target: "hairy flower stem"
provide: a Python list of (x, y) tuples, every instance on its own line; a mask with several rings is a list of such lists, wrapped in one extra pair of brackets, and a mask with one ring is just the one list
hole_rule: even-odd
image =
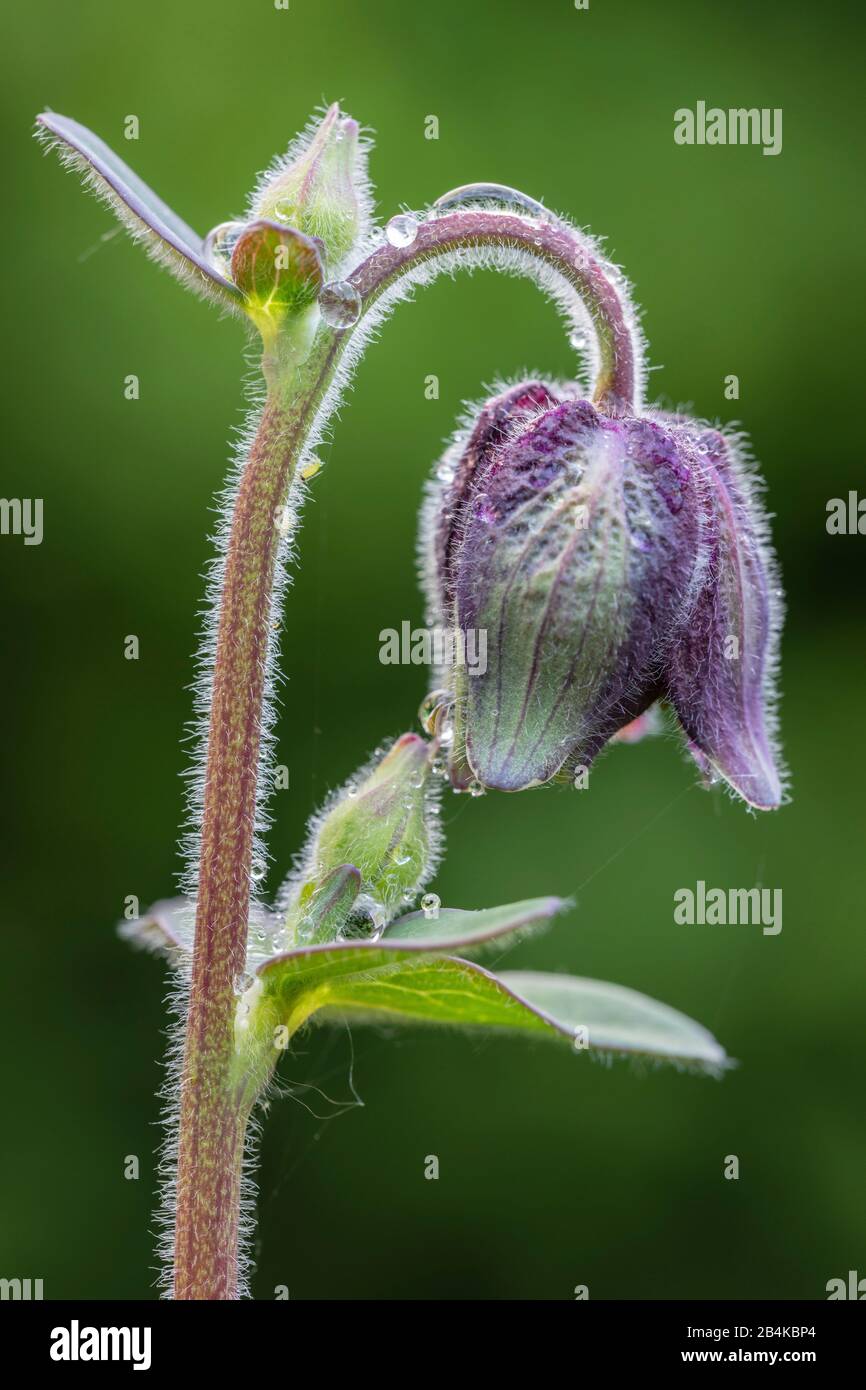
[(631, 412), (639, 394), (637, 333), (618, 286), (588, 240), (559, 222), (538, 223), (501, 211), (458, 211), (423, 222), (411, 247), (379, 246), (348, 278), (360, 295), (363, 312), (357, 324), (337, 331), (321, 323), (305, 347), (272, 340), (262, 361), (269, 392), (236, 494), (223, 572), (210, 703), (199, 862), (195, 938), (181, 1082), (175, 1209), (173, 1296), (177, 1299), (232, 1299), (238, 1297), (238, 1247), (241, 1180), (246, 1125), (261, 1077), (239, 1076), (235, 1044), (236, 983), (245, 966), (265, 689), (280, 535), (276, 522), (309, 438), (336, 404), (341, 360), (354, 361), (361, 345), (392, 305), (413, 284), (434, 278), (439, 271), (488, 264), (532, 277), (553, 297), (576, 328), (587, 315), (594, 332), (595, 400), (614, 414)]
[(174, 1297), (178, 1299), (230, 1299), (236, 1297), (239, 1190), (244, 1138), (249, 1100), (232, 1080), (236, 983), (245, 966), (249, 912), (251, 862), (255, 822), (265, 681), (279, 533), (277, 522), (303, 449), (318, 394), (315, 358), (303, 367), (282, 372), (266, 360), (270, 389), (236, 495), (222, 581), (208, 733), (194, 949), (181, 1088), (175, 1239)]

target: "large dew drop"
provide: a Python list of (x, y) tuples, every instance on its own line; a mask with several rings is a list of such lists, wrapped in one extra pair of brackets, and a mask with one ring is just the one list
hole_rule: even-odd
[(471, 202), (497, 203), (510, 208), (517, 208), (541, 218), (547, 219), (550, 215), (541, 203), (518, 190), (508, 186), (495, 183), (475, 183), (461, 186), (447, 192), (434, 202), (433, 207), (434, 214), (439, 215)]
[(236, 243), (240, 236), (246, 229), (246, 223), (229, 221), (217, 225), (206, 235), (203, 245), (204, 257), (215, 270), (225, 278), (231, 280), (231, 258)]
[[(428, 734), (436, 734), (441, 719), (450, 709), (453, 702), (453, 697), (448, 690), (438, 689), (430, 692), (426, 695), (418, 710), (418, 718), (421, 725)], [(431, 615), (427, 624), (430, 628), (435, 625)]]
[(357, 290), (348, 281), (334, 281), (325, 285), (319, 294), (318, 303), (322, 317), (331, 326), (337, 328), (347, 328), (355, 324), (360, 316), (361, 308), (361, 299)]

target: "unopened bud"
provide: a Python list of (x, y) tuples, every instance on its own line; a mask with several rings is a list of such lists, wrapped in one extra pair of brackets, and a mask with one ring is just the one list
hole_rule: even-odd
[[(472, 776), (485, 786), (514, 792), (587, 767), (605, 743), (662, 697), (671, 700), (702, 768), (720, 773), (747, 802), (762, 809), (779, 805), (782, 792), (770, 745), (772, 662), (780, 623), (774, 564), (754, 487), (732, 441), (681, 416), (608, 417), (594, 406), (537, 383), (526, 383), (486, 404), (470, 436), (457, 444), (427, 510), (430, 600), (443, 625), (487, 632), (488, 661), (485, 672), (441, 671), (440, 680), (455, 698), (451, 780), (460, 787)], [(738, 660), (725, 659), (734, 634)]]

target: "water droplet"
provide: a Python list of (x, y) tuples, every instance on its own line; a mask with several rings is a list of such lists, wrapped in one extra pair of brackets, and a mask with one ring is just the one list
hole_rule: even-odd
[(331, 326), (337, 328), (346, 328), (355, 324), (360, 316), (361, 308), (361, 298), (357, 290), (348, 281), (334, 281), (325, 285), (319, 294), (318, 303), (322, 317)]
[(386, 238), (391, 245), (397, 248), (404, 248), (412, 244), (417, 236), (419, 223), (417, 219), (411, 214), (398, 214), (390, 219), (385, 229)]
[(441, 904), (441, 900), (437, 894), (430, 893), (425, 895), (421, 900), (420, 907), (426, 920), (437, 920)]
[(474, 779), (469, 785), (467, 789), (471, 797), (476, 798), (485, 795), (486, 789), (481, 783)]
[(246, 973), (241, 973), (234, 978), (233, 985), (234, 993), (238, 996), (243, 995), (254, 983), (254, 978), (250, 975)]
[[(432, 735), (437, 734), (440, 724), (454, 702), (448, 691), (440, 689), (428, 693), (420, 705), (418, 712), (418, 718), (423, 730)], [(426, 624), (430, 629), (435, 626), (432, 615), (427, 615)]]
[(346, 787), (345, 791), (347, 797), (354, 798), (357, 794), (358, 789), (356, 783), (349, 783)]
[(337, 940), (358, 941), (377, 940), (383, 933), (388, 921), (388, 915), (382, 903), (367, 893), (363, 893), (357, 899), (351, 915), (348, 920), (337, 933)]
[(437, 199), (433, 205), (434, 215), (440, 215), (464, 204), (475, 202), (495, 202), (510, 208), (520, 207), (546, 219), (549, 215), (541, 203), (518, 190), (508, 186), (495, 183), (476, 183), (461, 186), (451, 190)]
[(442, 463), (437, 467), (436, 476), (439, 481), (449, 485), (455, 479), (455, 471), (452, 465), (446, 463)]
[(246, 223), (229, 221), (217, 225), (206, 235), (203, 245), (204, 258), (225, 278), (231, 280), (231, 257), (236, 243), (240, 236), (246, 229)]
[(410, 862), (411, 858), (411, 854), (401, 851), (403, 850), (397, 850), (393, 856), (393, 861), (396, 866), (403, 866)]
[(569, 337), (570, 346), (577, 351), (582, 351), (586, 349), (588, 341), (586, 333), (581, 330), (575, 330)]
[(276, 519), (276, 525), (280, 535), (284, 537), (289, 535), (294, 528), (297, 522), (297, 515), (293, 508), (287, 505), (279, 514)]
[(264, 860), (260, 859), (253, 859), (250, 870), (250, 878), (255, 883), (261, 882), (265, 878), (267, 870), (267, 866)]

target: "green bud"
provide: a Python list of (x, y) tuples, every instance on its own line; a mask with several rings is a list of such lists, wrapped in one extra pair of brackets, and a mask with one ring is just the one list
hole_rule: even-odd
[(361, 877), (361, 894), (355, 905), (372, 920), (374, 932), (382, 930), (409, 898), (415, 895), (430, 875), (437, 855), (438, 831), (430, 774), (434, 747), (415, 734), (403, 734), (379, 762), (340, 790), (316, 827), (309, 852), (308, 878), (319, 882), (341, 865), (355, 865)]
[(254, 203), (254, 216), (293, 228), (318, 242), (327, 275), (332, 276), (351, 250), (363, 231), (364, 213), (368, 197), (357, 122), (342, 114), (338, 105), (333, 104), (324, 117), (292, 146), (287, 154), (269, 174), (260, 189)]
[(322, 266), (317, 245), (312, 239), (293, 229), (263, 220), (250, 223), (237, 239), (231, 257), (232, 279), (245, 296), (247, 311), (265, 337), (272, 326), (277, 328), (288, 314), (297, 313), (314, 302), (323, 284)]

